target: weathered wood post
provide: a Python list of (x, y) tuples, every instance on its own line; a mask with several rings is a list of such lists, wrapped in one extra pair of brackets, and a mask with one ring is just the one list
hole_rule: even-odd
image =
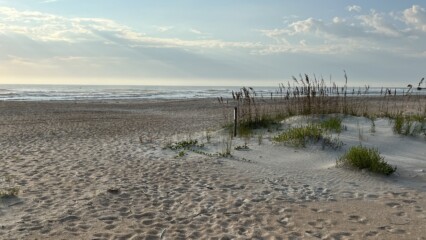
[(238, 108), (236, 107), (234, 107), (234, 137), (238, 136), (237, 135), (237, 131), (238, 117)]

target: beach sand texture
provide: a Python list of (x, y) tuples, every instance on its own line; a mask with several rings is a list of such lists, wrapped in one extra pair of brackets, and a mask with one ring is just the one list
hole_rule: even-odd
[[(177, 101), (63, 102), (0, 102), (0, 187), (15, 186), (20, 188), (18, 196), (0, 199), (0, 239), (426, 239), (426, 160), (425, 139), (420, 137), (401, 137), (392, 134), (387, 119), (378, 119), (375, 133), (369, 133), (363, 118), (348, 118), (344, 123), (349, 129), (339, 137), (349, 145), (338, 151), (324, 150), (317, 146), (300, 150), (272, 143), (266, 134), (261, 145), (255, 140), (236, 139), (233, 146), (249, 143), (250, 151), (233, 151), (231, 158), (212, 157), (189, 152), (183, 157), (175, 158), (177, 152), (163, 148), (170, 142), (190, 138), (206, 141), (204, 136), (208, 130), (212, 136), (211, 149), (221, 149), (220, 133), (216, 132), (223, 124), (223, 110), (216, 100), (181, 100)], [(357, 144), (359, 130), (363, 128), (364, 144), (383, 147), (383, 153), (387, 161), (398, 166), (397, 174), (388, 178), (367, 173), (334, 167), (335, 159), (351, 144)], [(289, 119), (297, 123), (301, 119)]]

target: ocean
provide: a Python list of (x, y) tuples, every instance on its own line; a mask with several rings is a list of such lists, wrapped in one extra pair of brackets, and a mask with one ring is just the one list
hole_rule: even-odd
[[(150, 99), (181, 99), (204, 98), (215, 98), (219, 97), (228, 98), (232, 97), (232, 91), (239, 91), (242, 87), (232, 87), (216, 86), (212, 87), (200, 86), (129, 86), (107, 85), (0, 85), (0, 101), (51, 101), (60, 100), (64, 101), (81, 100), (111, 100)], [(254, 87), (257, 96), (270, 97), (272, 93), (275, 96), (280, 95), (279, 87)], [(382, 88), (370, 88), (367, 95), (380, 95)], [(357, 88), (348, 88), (348, 96), (360, 90), (364, 93), (364, 89), (356, 87)], [(398, 96), (407, 91), (407, 88), (396, 88)], [(426, 94), (426, 91), (414, 91), (414, 94)], [(393, 95), (395, 88), (392, 88)]]
[(141, 99), (178, 99), (201, 98), (232, 97), (231, 92), (240, 89), (237, 87), (204, 87), (182, 86), (130, 86), (108, 85), (0, 85), (0, 101), (29, 101), (82, 100), (118, 100)]

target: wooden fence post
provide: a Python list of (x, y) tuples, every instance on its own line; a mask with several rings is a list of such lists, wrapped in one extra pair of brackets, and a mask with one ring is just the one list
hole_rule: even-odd
[(234, 137), (238, 136), (237, 135), (237, 131), (238, 117), (238, 108), (236, 107), (234, 107)]

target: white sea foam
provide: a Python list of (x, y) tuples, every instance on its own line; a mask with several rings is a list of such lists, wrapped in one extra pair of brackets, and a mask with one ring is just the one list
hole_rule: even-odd
[[(201, 98), (213, 98), (222, 97), (227, 98), (231, 97), (232, 91), (239, 91), (242, 87), (236, 87), (214, 86), (209, 87), (203, 86), (128, 86), (86, 85), (0, 85), (0, 101), (41, 101), (64, 100), (108, 100), (115, 99), (119, 100), (132, 99), (178, 99)], [(279, 87), (254, 87), (255, 91), (257, 95), (267, 98), (272, 96), (277, 97), (283, 97), (286, 93), (285, 89), (281, 92)], [(370, 88), (367, 95), (379, 95), (384, 90), (381, 88)], [(365, 94), (365, 92), (360, 92), (359, 88), (350, 87), (347, 92), (348, 95), (357, 95), (358, 93)], [(401, 88), (396, 88), (397, 94), (401, 95), (407, 89)], [(415, 94), (426, 94), (426, 91), (420, 91)]]

